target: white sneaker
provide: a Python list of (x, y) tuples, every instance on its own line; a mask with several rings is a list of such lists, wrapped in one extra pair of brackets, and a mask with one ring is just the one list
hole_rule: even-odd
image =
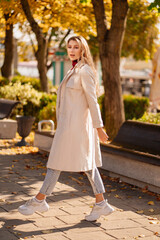
[(114, 213), (114, 208), (113, 208), (107, 203), (107, 199), (102, 205), (95, 204), (90, 214), (85, 216), (85, 219), (88, 221), (96, 221), (101, 215), (105, 215), (106, 216), (112, 213), (113, 211)]
[(25, 204), (20, 206), (18, 209), (19, 212), (24, 215), (31, 215), (35, 212), (37, 211), (41, 212), (45, 212), (49, 210), (49, 206), (45, 200), (44, 200), (41, 202), (40, 203), (35, 200), (35, 198), (31, 198), (33, 199), (28, 200)]

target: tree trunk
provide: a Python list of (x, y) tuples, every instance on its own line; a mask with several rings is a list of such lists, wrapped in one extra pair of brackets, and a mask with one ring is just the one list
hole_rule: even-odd
[(124, 111), (121, 86), (119, 69), (120, 63), (121, 49), (126, 22), (127, 13), (128, 9), (128, 5), (127, 0), (112, 0), (112, 18), (110, 30), (107, 29), (107, 20), (105, 15), (104, 4), (103, 0), (92, 0), (96, 20), (97, 30), (99, 45), (100, 58), (102, 67), (102, 75), (105, 93), (105, 126), (110, 139), (113, 139), (116, 135), (120, 127), (125, 120), (124, 115)]
[(41, 82), (41, 87), (43, 91), (48, 92), (48, 87), (47, 70), (47, 65), (46, 60), (47, 60), (46, 56), (47, 52), (47, 42), (44, 38), (43, 41), (43, 45), (37, 48), (39, 49), (37, 50), (35, 55), (38, 63), (38, 69)]
[(3, 66), (1, 68), (1, 72), (3, 77), (8, 78), (10, 78), (12, 74), (12, 70), (13, 54), (14, 45), (13, 40), (13, 24), (8, 24), (7, 21), (9, 18), (9, 14), (5, 14), (4, 16), (6, 21), (5, 39), (5, 46), (4, 59)]
[(38, 64), (38, 68), (42, 91), (48, 92), (48, 88), (47, 69), (46, 59), (47, 49), (47, 41), (41, 29), (33, 17), (28, 1), (29, 0), (21, 0), (22, 8), (29, 23), (32, 29), (32, 30), (35, 34), (38, 45), (38, 49), (35, 54)]

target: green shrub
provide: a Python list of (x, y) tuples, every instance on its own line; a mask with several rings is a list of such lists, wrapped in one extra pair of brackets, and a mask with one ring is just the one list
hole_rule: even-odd
[(0, 88), (0, 97), (2, 98), (20, 101), (21, 103), (16, 108), (15, 114), (19, 114), (29, 116), (27, 115), (35, 116), (37, 119), (39, 109), (40, 101), (41, 96), (42, 98), (42, 93), (36, 90), (29, 84), (23, 84), (23, 85), (19, 82), (15, 82), (17, 83), (11, 83), (8, 85), (4, 86)]
[[(123, 98), (124, 103), (125, 117), (126, 120), (131, 119), (137, 119), (143, 116), (143, 115), (146, 111), (149, 105), (149, 99), (146, 97), (140, 97), (132, 95), (124, 95)], [(98, 103), (99, 101), (102, 117), (104, 123), (105, 125), (105, 113), (104, 98), (104, 94), (98, 98)]]
[(54, 102), (55, 104), (56, 102), (57, 95), (55, 94), (51, 95), (53, 94), (42, 93), (42, 96), (40, 100), (40, 109), (41, 109), (46, 106), (50, 103)]
[(28, 83), (34, 87), (32, 88), (34, 88), (39, 91), (41, 90), (40, 80), (36, 78), (23, 76), (18, 75), (16, 76), (15, 76), (10, 80), (6, 78), (2, 77), (0, 77), (0, 86), (4, 86), (10, 84), (8, 83), (13, 83), (13, 84), (17, 82), (21, 82), (22, 85), (26, 84), (27, 83)]
[(146, 111), (142, 117), (138, 119), (138, 121), (150, 123), (155, 124), (160, 124), (160, 113), (148, 113)]
[(143, 115), (146, 111), (149, 105), (149, 99), (146, 97), (140, 97), (132, 95), (125, 95), (123, 96), (124, 104), (125, 114), (125, 118), (126, 120), (131, 119), (137, 119), (143, 116)]
[(9, 80), (9, 79), (2, 77), (0, 77), (0, 87), (6, 85), (8, 85), (10, 81)]
[(39, 115), (39, 120), (47, 120), (45, 119), (49, 120), (53, 120), (55, 124), (55, 129), (57, 125), (56, 118), (56, 101), (52, 101), (54, 102), (51, 102), (40, 110)]
[[(18, 81), (19, 82), (11, 83), (0, 88), (0, 97), (2, 98), (20, 101), (22, 103), (18, 105), (13, 112), (12, 116), (14, 119), (16, 114), (17, 115), (33, 116), (36, 118), (35, 122), (36, 124), (39, 120), (46, 119), (52, 119), (56, 123), (55, 111), (51, 105), (55, 107), (56, 109), (56, 100), (57, 96), (55, 93), (54, 95), (41, 92), (38, 92), (38, 91), (34, 89), (32, 85), (28, 83), (26, 84), (22, 84), (22, 83)], [(43, 110), (42, 112), (40, 111)], [(53, 112), (53, 117), (52, 115)]]
[(39, 91), (41, 91), (41, 87), (40, 80), (37, 78), (24, 76), (20, 76), (16, 75), (18, 76), (14, 76), (11, 81), (13, 82), (11, 83), (21, 82), (22, 85), (27, 83), (33, 86), (33, 88)]

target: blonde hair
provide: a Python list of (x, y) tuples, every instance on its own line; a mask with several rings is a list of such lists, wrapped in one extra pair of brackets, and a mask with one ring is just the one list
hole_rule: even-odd
[(97, 96), (99, 93), (99, 84), (97, 78), (97, 72), (95, 68), (92, 56), (87, 42), (84, 37), (80, 36), (74, 36), (70, 37), (67, 41), (67, 47), (69, 43), (72, 40), (76, 41), (80, 47), (81, 51), (81, 55), (79, 61), (80, 59), (82, 63), (85, 63), (89, 65), (93, 71), (93, 72), (95, 76), (94, 81), (95, 79), (96, 89)]

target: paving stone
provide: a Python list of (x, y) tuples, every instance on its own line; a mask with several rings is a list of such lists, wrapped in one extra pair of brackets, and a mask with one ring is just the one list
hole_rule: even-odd
[(19, 238), (17, 237), (12, 233), (8, 232), (10, 231), (2, 230), (4, 231), (0, 231), (0, 239), (3, 240), (16, 240)]
[(91, 210), (92, 209), (88, 206), (77, 206), (73, 207), (69, 207), (62, 209), (69, 214), (73, 215), (77, 214), (76, 215), (80, 213), (85, 214), (89, 213)]
[(28, 220), (32, 220), (33, 222), (36, 226), (45, 229), (43, 228), (47, 228), (60, 225), (64, 224), (64, 221), (59, 218), (59, 219), (55, 217), (51, 216), (53, 217), (47, 217), (43, 218), (45, 217), (40, 217), (36, 219), (31, 218)]
[[(13, 229), (13, 230), (18, 232), (22, 232), (21, 231), (27, 233), (34, 231), (38, 231), (38, 227), (34, 224), (34, 220), (32, 224), (30, 221), (28, 221), (21, 224), (17, 224), (16, 226), (16, 222)], [(22, 230), (23, 228), (23, 231)]]
[(65, 235), (64, 233), (50, 233), (48, 234), (42, 234), (43, 239), (48, 240), (53, 240), (51, 239), (56, 240), (65, 240), (70, 239), (66, 236)]
[[(160, 239), (160, 235), (157, 235), (160, 230), (159, 224), (150, 224), (147, 216), (153, 216), (160, 219), (160, 212), (159, 203), (156, 199), (156, 196), (151, 196), (128, 184), (120, 183), (111, 180), (107, 177), (103, 179), (105, 186), (108, 191), (103, 195), (116, 210), (114, 213), (108, 216), (103, 216), (95, 222), (91, 223), (84, 220), (85, 214), (90, 212), (95, 200), (93, 192), (87, 177), (79, 173), (62, 172), (51, 196), (47, 197), (47, 201), (50, 206), (50, 210), (45, 213), (39, 213), (37, 212), (30, 216), (23, 216), (16, 209), (37, 193), (43, 182), (44, 178), (42, 174), (47, 169), (36, 169), (36, 168), (42, 161), (45, 166), (48, 159), (39, 154), (21, 153), (13, 155), (14, 151), (10, 147), (15, 143), (11, 140), (5, 150), (6, 153), (11, 155), (0, 155), (1, 172), (0, 181), (0, 189), (2, 190), (0, 194), (0, 220), (1, 231), (0, 240), (13, 240), (23, 238), (41, 240), (67, 240), (96, 240), (110, 240), (114, 239), (123, 240), (121, 239), (131, 240), (135, 239), (156, 240)], [(84, 177), (80, 180), (85, 184), (82, 187), (69, 177), (71, 176), (75, 178)], [(24, 170), (27, 164), (34, 167), (35, 169), (31, 170)], [(135, 210), (144, 210), (144, 214), (137, 214)], [(154, 201), (154, 206), (147, 205), (149, 201)], [(9, 168), (14, 165), (12, 170), (13, 174), (9, 174)], [(152, 207), (155, 211), (154, 213), (148, 212)], [(114, 196), (117, 194), (121, 197), (119, 199)], [(0, 145), (4, 145), (2, 143), (0, 139)], [(18, 162), (13, 162), (13, 160), (18, 160)], [(12, 192), (17, 192), (17, 194), (12, 194)], [(2, 202), (4, 198), (7, 202)], [(108, 188), (106, 185), (112, 186)], [(115, 189), (117, 191), (110, 191)], [(105, 171), (101, 171), (105, 174)], [(138, 198), (140, 195), (142, 198)], [(143, 237), (137, 237), (141, 235)]]
[(156, 223), (157, 227), (158, 225), (160, 229), (160, 221), (158, 220), (149, 220), (146, 216), (145, 218), (137, 219), (132, 219), (133, 221), (138, 223), (142, 225), (142, 226), (146, 226), (155, 225)]
[(90, 234), (87, 233), (89, 232), (86, 232), (80, 231), (80, 233), (77, 233), (73, 232), (75, 233), (70, 232), (66, 234), (69, 239), (73, 240), (77, 239), (75, 240), (91, 240), (95, 239), (100, 240), (115, 240), (115, 238), (109, 235), (102, 231), (100, 232), (98, 231), (94, 232), (90, 232)]
[(39, 228), (32, 223), (28, 222), (25, 223), (23, 224), (24, 223), (20, 224), (14, 225), (14, 227), (9, 230), (11, 231), (17, 236), (23, 238), (35, 238), (33, 237), (41, 234), (41, 232)]
[(133, 219), (139, 219), (139, 221), (142, 219), (144, 219), (144, 216), (141, 215), (131, 211), (122, 211), (124, 212), (118, 211), (116, 209), (116, 211), (111, 214), (111, 215), (103, 217), (101, 218), (108, 219), (109, 217), (109, 220), (120, 220), (131, 219), (135, 218)]
[(45, 217), (49, 217), (56, 216), (54, 217), (64, 215), (66, 215), (70, 214), (65, 211), (64, 212), (62, 207), (62, 209), (58, 208), (50, 208), (49, 211), (42, 213), (38, 213), (42, 216)]
[(74, 223), (78, 223), (84, 220), (85, 219), (85, 215), (83, 214), (79, 215), (70, 215), (58, 216), (58, 220), (59, 219), (65, 223), (70, 224)]
[(159, 240), (160, 238), (160, 225), (155, 224), (151, 224), (147, 226), (144, 228), (153, 232), (153, 233), (158, 232), (159, 234)]
[(48, 203), (48, 198), (51, 202), (50, 201), (49, 205), (52, 205), (50, 206), (54, 208), (55, 207), (64, 208), (71, 207), (71, 206), (68, 202), (64, 202), (63, 199), (60, 201), (54, 201), (54, 197), (48, 197), (47, 200)]
[[(141, 227), (137, 228), (127, 228), (117, 229), (109, 230), (105, 231), (108, 232), (106, 233), (114, 237), (119, 239), (123, 238), (127, 240), (128, 240), (129, 237), (134, 239), (140, 235), (145, 235), (145, 237), (153, 236), (153, 233), (150, 231)], [(144, 239), (143, 237), (142, 239)]]
[(118, 240), (136, 240), (134, 239), (139, 240), (144, 240), (142, 239), (147, 240), (159, 240), (159, 237), (155, 236), (156, 235), (148, 236), (148, 237), (143, 235), (143, 234), (139, 237), (134, 237), (136, 238), (130, 237), (123, 238), (119, 239), (118, 237)]
[(18, 212), (17, 210), (18, 209), (7, 212), (5, 212), (1, 215), (1, 219), (2, 218), (6, 220), (12, 220), (19, 219), (23, 220), (26, 219), (26, 216), (23, 215)]
[(96, 224), (102, 223), (101, 224), (101, 228), (108, 230), (115, 229), (121, 229), (134, 228), (138, 227), (137, 228), (141, 225), (140, 224), (128, 219), (124, 219), (123, 221), (119, 220), (112, 220), (111, 222), (108, 215), (108, 220), (106, 219), (107, 220), (99, 219)]
[(83, 202), (79, 199), (74, 199), (70, 197), (70, 199), (68, 200), (64, 200), (64, 202), (66, 202), (72, 206), (75, 206), (73, 207), (78, 206), (86, 206), (87, 204)]
[(139, 240), (143, 240), (141, 239), (148, 240), (159, 240), (160, 238), (160, 237), (154, 236), (151, 236), (143, 238), (142, 237), (136, 238)]
[(90, 222), (84, 221), (84, 220), (80, 222), (75, 224), (62, 224), (64, 225), (55, 226), (57, 229), (58, 230), (63, 232), (67, 234), (67, 233), (72, 232), (88, 232), (89, 235), (91, 231), (102, 231), (102, 228), (99, 228), (101, 227)]

